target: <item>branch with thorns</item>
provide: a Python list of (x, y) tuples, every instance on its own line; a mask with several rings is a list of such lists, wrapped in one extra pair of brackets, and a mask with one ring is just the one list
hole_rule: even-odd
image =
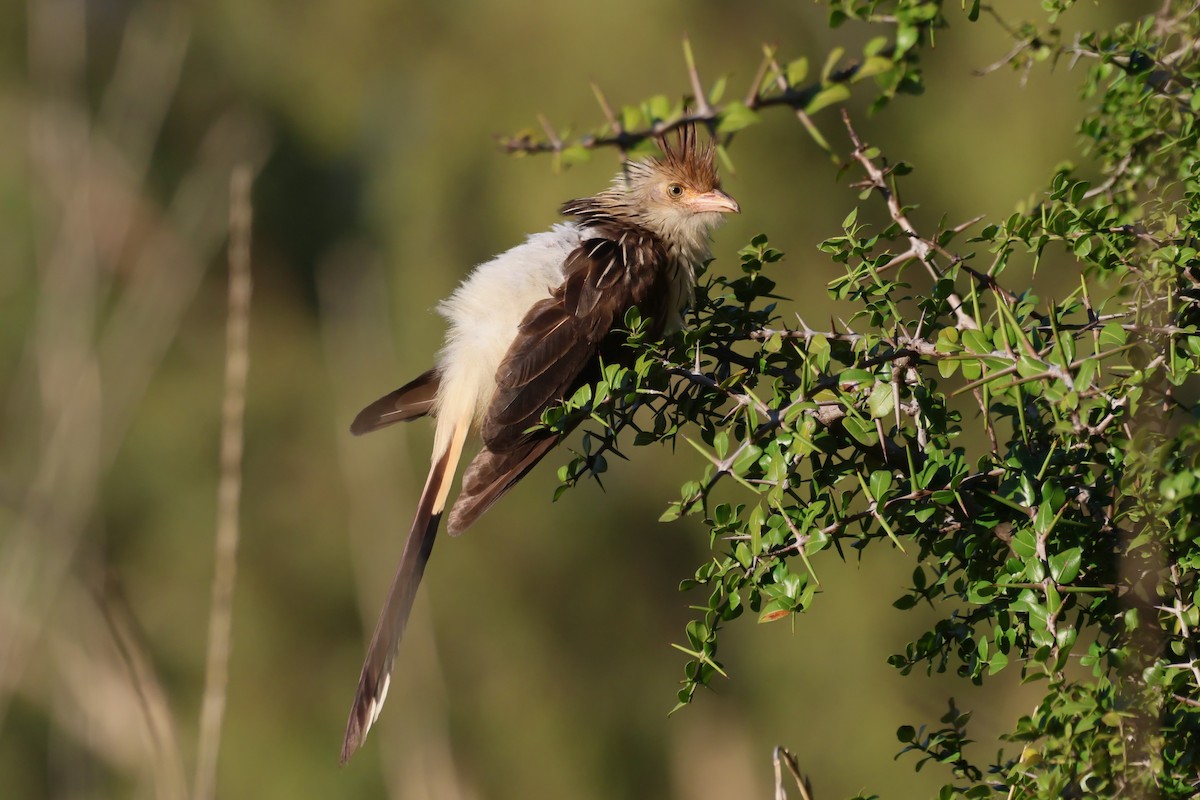
[[(545, 138), (538, 139), (531, 133), (499, 138), (500, 146), (507, 153), (532, 154), (560, 154), (569, 147), (580, 147), (588, 151), (612, 146), (619, 150), (622, 160), (633, 148), (690, 124), (704, 125), (714, 135), (718, 134), (722, 118), (737, 104), (752, 112), (777, 107), (791, 108), (819, 146), (830, 152), (830, 147), (811, 118), (813, 102), (823, 93), (836, 86), (845, 86), (868, 76), (862, 73), (865, 62), (853, 62), (842, 68), (828, 71), (817, 80), (803, 86), (792, 85), (776, 57), (777, 47), (764, 45), (764, 55), (743, 98), (722, 104), (714, 103), (705, 91), (689, 38), (683, 40), (684, 56), (691, 94), (683, 112), (670, 119), (656, 119), (641, 127), (631, 130), (625, 127), (601, 88), (594, 80), (590, 86), (607, 123), (602, 133), (586, 133), (573, 142), (559, 133), (543, 114), (537, 118)], [(720, 137), (722, 146), (728, 145), (735, 133), (729, 132)], [(889, 56), (894, 50), (885, 47), (878, 55)]]

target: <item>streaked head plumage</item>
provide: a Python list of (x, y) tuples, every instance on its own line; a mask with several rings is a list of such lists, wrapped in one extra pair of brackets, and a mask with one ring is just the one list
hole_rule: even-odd
[(721, 223), (724, 214), (740, 212), (739, 204), (722, 190), (715, 163), (716, 147), (711, 138), (701, 141), (694, 123), (688, 122), (656, 139), (662, 154), (627, 163), (624, 171), (615, 177), (611, 187), (593, 197), (571, 202), (564, 206), (564, 213), (577, 215), (585, 219), (615, 219), (644, 227), (667, 240), (685, 240), (689, 250), (707, 238), (709, 231)]
[(671, 133), (658, 137), (657, 141), (663, 157), (650, 159), (659, 171), (670, 175), (700, 191), (710, 191), (720, 186), (715, 160), (716, 149), (714, 141), (710, 138), (701, 141), (694, 123), (687, 123)]

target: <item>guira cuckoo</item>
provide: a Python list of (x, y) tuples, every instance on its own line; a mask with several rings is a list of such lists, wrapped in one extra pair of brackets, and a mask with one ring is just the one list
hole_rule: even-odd
[(557, 444), (562, 434), (531, 430), (545, 410), (599, 377), (599, 361), (620, 359), (619, 343), (609, 335), (635, 306), (657, 337), (682, 327), (682, 311), (693, 297), (696, 267), (709, 258), (709, 235), (726, 214), (740, 211), (736, 201), (720, 189), (712, 142), (699, 143), (694, 126), (686, 125), (671, 138), (658, 140), (663, 156), (632, 162), (598, 195), (565, 203), (561, 212), (575, 220), (557, 225), (477, 267), (437, 310), (448, 322), (446, 341), (433, 368), (361, 410), (350, 429), (356, 435), (430, 414), (437, 419), (431, 466), (402, 555), (363, 665), (341, 752), (343, 764), (361, 744), (386, 699), (392, 664), (432, 547), (464, 444), (470, 433), (479, 433), (483, 446), (467, 468), (447, 522), (450, 535), (461, 534)]

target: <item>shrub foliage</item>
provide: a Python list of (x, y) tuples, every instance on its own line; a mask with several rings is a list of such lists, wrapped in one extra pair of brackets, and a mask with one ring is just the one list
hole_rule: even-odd
[[(685, 484), (662, 518), (703, 517), (715, 553), (681, 587), (707, 596), (678, 648), (688, 656), (679, 704), (724, 673), (717, 650), (722, 627), (747, 613), (764, 622), (804, 612), (817, 600), (821, 560), (874, 546), (901, 548), (916, 561), (910, 584), (894, 602), (902, 610), (926, 603), (939, 611), (937, 624), (888, 660), (900, 672), (949, 670), (979, 685), (1006, 668), (1045, 685), (1044, 698), (1005, 737), (1011, 745), (986, 764), (966, 756), (969, 715), (953, 704), (939, 722), (900, 727), (902, 749), (949, 769), (942, 797), (1193, 797), (1200, 789), (1200, 435), (1195, 374), (1200, 370), (1200, 145), (1200, 21), (1191, 0), (1166, 2), (1157, 13), (1065, 42), (1056, 27), (1072, 0), (1046, 0), (1042, 19), (1015, 25), (976, 1), (828, 0), (830, 24), (863, 23), (881, 31), (853, 64), (834, 51), (816, 76), (804, 57), (785, 63), (770, 49), (744, 100), (724, 100), (724, 81), (705, 91), (688, 47), (691, 94), (675, 105), (660, 97), (614, 112), (601, 94), (605, 127), (578, 139), (526, 133), (506, 143), (516, 152), (550, 152), (567, 165), (606, 145), (636, 152), (658, 134), (690, 119), (706, 123), (728, 153), (734, 135), (772, 108), (791, 109), (818, 146), (838, 155), (863, 204), (882, 204), (890, 224), (881, 229), (859, 223), (857, 208), (819, 249), (845, 270), (827, 289), (850, 313), (838, 328), (815, 329), (787, 311), (770, 278), (782, 255), (761, 235), (744, 247), (737, 277), (708, 274), (698, 288), (691, 327), (668, 342), (647, 341), (635, 312), (626, 319), (632, 356), (544, 419), (552, 427), (590, 418), (580, 449), (559, 474), (564, 488), (604, 470), (617, 447), (667, 442), (698, 449), (708, 466)], [(1001, 25), (1013, 37), (1013, 50), (998, 64), (1026, 80), (1041, 61), (1073, 67), (1090, 106), (1078, 125), (1082, 168), (1062, 164), (1030, 207), (1003, 219), (950, 220), (924, 231), (911, 222), (903, 185), (910, 166), (861, 140), (845, 110), (840, 123), (830, 112), (853, 94), (868, 91), (872, 113), (923, 87), (920, 53), (944, 29), (968, 23)], [(1037, 296), (1037, 266), (1044, 257), (1077, 273), (1076, 289), (1063, 299)], [(1009, 268), (1033, 265), (1033, 286), (1008, 285)]]

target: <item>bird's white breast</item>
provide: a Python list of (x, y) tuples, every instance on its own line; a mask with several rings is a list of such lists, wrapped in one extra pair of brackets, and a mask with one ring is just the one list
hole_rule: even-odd
[(560, 223), (549, 231), (532, 235), (523, 243), (478, 266), (451, 295), (438, 306), (438, 311), (450, 323), (445, 344), (438, 357), (441, 379), (437, 400), (438, 413), (472, 417), (478, 426), (495, 392), (495, 374), (517, 333), (519, 324), (533, 304), (548, 297), (564, 279), (563, 268), (567, 257), (581, 242), (580, 227), (574, 223)]

